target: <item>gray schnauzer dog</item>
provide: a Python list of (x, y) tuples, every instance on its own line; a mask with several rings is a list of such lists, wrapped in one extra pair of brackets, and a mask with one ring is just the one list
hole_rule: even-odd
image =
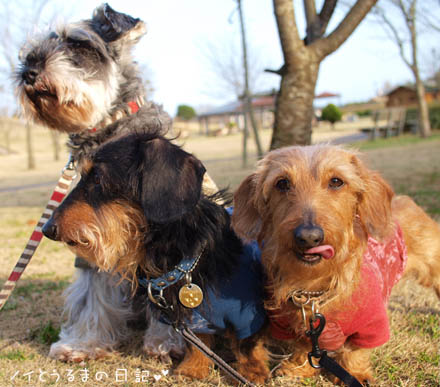
[[(68, 144), (79, 170), (89, 154), (101, 144), (131, 132), (145, 132), (164, 133), (171, 127), (171, 119), (158, 105), (144, 100), (144, 89), (136, 64), (132, 58), (132, 48), (146, 32), (145, 24), (141, 20), (115, 11), (105, 3), (95, 10), (91, 19), (65, 25), (27, 41), (20, 53), (20, 66), (16, 76), (18, 98), (25, 114), (29, 119), (59, 131), (69, 133)], [(62, 327), (59, 341), (51, 345), (50, 356), (59, 360), (80, 362), (85, 359), (103, 357), (125, 340), (130, 333), (127, 322), (133, 318), (130, 283), (109, 273), (99, 271), (77, 258), (78, 278), (66, 291), (65, 312), (68, 320)], [(148, 326), (144, 338), (144, 349), (148, 354), (165, 358), (170, 354), (181, 354), (185, 347), (181, 339), (172, 328), (157, 321), (147, 310)]]

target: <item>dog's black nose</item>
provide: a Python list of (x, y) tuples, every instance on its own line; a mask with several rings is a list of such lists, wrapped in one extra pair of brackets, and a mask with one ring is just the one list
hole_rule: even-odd
[(55, 241), (58, 240), (58, 228), (52, 217), (45, 223), (45, 224), (42, 229), (43, 234), (48, 238)]
[(303, 224), (299, 226), (294, 230), (294, 236), (297, 246), (304, 249), (319, 246), (322, 242), (324, 238), (324, 232), (321, 227), (312, 224), (308, 225)]
[(22, 78), (26, 85), (33, 85), (35, 82), (39, 74), (37, 70), (36, 69), (31, 67), (27, 67), (23, 72), (22, 74)]

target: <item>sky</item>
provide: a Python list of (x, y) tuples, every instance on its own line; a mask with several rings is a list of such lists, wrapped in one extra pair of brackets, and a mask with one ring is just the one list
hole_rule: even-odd
[[(219, 81), (213, 70), (214, 66), (207, 53), (213, 51), (221, 58), (236, 55), (239, 60), (241, 53), (238, 14), (235, 0), (142, 0), (136, 1), (110, 0), (109, 4), (116, 10), (141, 19), (147, 24), (147, 32), (134, 50), (134, 57), (142, 65), (146, 65), (154, 88), (153, 100), (162, 104), (169, 113), (175, 115), (178, 104), (187, 104), (196, 108), (210, 106), (214, 107), (234, 100), (234, 95), (219, 87)], [(317, 94), (326, 91), (341, 94), (338, 103), (358, 102), (368, 100), (375, 96), (386, 83), (396, 86), (412, 80), (411, 73), (399, 57), (396, 46), (387, 38), (379, 24), (372, 20), (364, 20), (355, 32), (336, 52), (325, 59), (321, 66), (316, 90)], [(261, 68), (278, 69), (282, 64), (282, 54), (271, 0), (242, 0), (247, 35), (252, 57), (258, 61)], [(77, 0), (69, 5), (67, 10), (65, 0), (55, 0), (52, 5), (67, 22), (90, 17), (93, 10), (102, 1), (90, 0)], [(279, 89), (280, 76), (262, 72), (256, 84), (257, 91)], [(421, 57), (428, 58), (430, 50), (428, 45), (438, 41), (438, 37), (424, 37)], [(303, 1), (293, 0), (297, 11), (297, 21), (300, 32), (304, 33), (304, 20), (300, 7)], [(343, 15), (343, 10), (337, 10), (328, 30), (334, 28)], [(423, 69), (427, 70), (430, 64), (425, 64)]]

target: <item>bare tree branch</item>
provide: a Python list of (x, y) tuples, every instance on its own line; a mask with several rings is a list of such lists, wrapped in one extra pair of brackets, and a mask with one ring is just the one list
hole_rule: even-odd
[(323, 58), (332, 53), (343, 44), (360, 23), (370, 10), (376, 4), (377, 0), (358, 0), (353, 6), (341, 22), (332, 33), (328, 36), (313, 43), (310, 47), (314, 49), (319, 58)]
[(296, 22), (294, 9), (292, 0), (273, 0), (274, 7), (282, 49), (286, 65), (288, 66), (295, 62), (295, 59), (299, 51), (304, 49), (304, 43), (300, 38)]
[[(397, 26), (399, 22), (395, 18), (391, 19), (387, 14), (384, 8), (376, 7), (375, 14), (379, 16), (391, 33), (391, 37), (398, 47), (400, 56), (404, 62), (411, 70), (414, 77), (419, 115), (420, 133), (423, 137), (429, 136), (431, 131), (428, 106), (425, 97), (425, 88), (420, 75), (420, 71), (418, 63), (418, 52), (417, 29), (416, 27), (417, 17), (421, 12), (417, 12), (417, 0), (388, 0), (388, 4), (393, 5), (398, 8), (407, 30), (399, 30)], [(405, 56), (405, 49), (406, 45), (410, 51), (410, 59)]]
[(405, 48), (404, 50), (405, 45), (403, 40), (397, 29), (389, 17), (387, 16), (385, 11), (381, 8), (377, 7), (373, 12), (378, 15), (383, 22), (384, 22), (386, 27), (385, 31), (389, 36), (397, 45), (399, 50), (399, 54), (404, 62), (411, 70), (413, 69), (412, 64), (407, 58), (405, 54)]
[(307, 11), (306, 4), (305, 5), (306, 15), (313, 13), (313, 15), (310, 15), (307, 19), (307, 26), (306, 37), (304, 40), (306, 45), (310, 45), (316, 40), (320, 38), (324, 35), (326, 29), (329, 21), (333, 13), (336, 6), (338, 0), (326, 0), (323, 5), (323, 6), (319, 15), (316, 14), (316, 11), (314, 1), (313, 2), (313, 10)]
[(311, 26), (315, 21), (317, 17), (315, 2), (314, 0), (303, 0), (306, 17), (307, 27)]
[(311, 143), (312, 123), (314, 114), (313, 103), (320, 64), (323, 59), (338, 48), (352, 33), (378, 0), (358, 0), (335, 30), (327, 37), (323, 37), (326, 29), (335, 9), (337, 0), (324, 0), (319, 16), (316, 16), (315, 2), (303, 0), (307, 19), (307, 34), (304, 41), (300, 40), (295, 19), (294, 4), (297, 4), (292, 0), (273, 0), (278, 29), (284, 56), (284, 66), (279, 70), (274, 72), (281, 75), (280, 87), (276, 99), (274, 128), (270, 148), (274, 149), (283, 146), (294, 144), (306, 145)]
[(330, 20), (336, 7), (338, 0), (326, 0), (323, 5), (321, 10), (319, 14), (319, 17), (321, 25), (321, 35), (319, 36), (323, 36)]

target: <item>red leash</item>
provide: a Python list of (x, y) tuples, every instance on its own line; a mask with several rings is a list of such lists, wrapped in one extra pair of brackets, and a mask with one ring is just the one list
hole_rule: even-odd
[(66, 195), (73, 180), (75, 179), (76, 175), (75, 169), (72, 157), (70, 157), (68, 162), (63, 170), (60, 178), (45, 209), (30, 238), (24, 250), (9, 277), (0, 292), (0, 310), (3, 308), (15, 287), (17, 282), (37, 249), (43, 236), (42, 232), (42, 228), (47, 221), (51, 216), (53, 212), (59, 205)]

